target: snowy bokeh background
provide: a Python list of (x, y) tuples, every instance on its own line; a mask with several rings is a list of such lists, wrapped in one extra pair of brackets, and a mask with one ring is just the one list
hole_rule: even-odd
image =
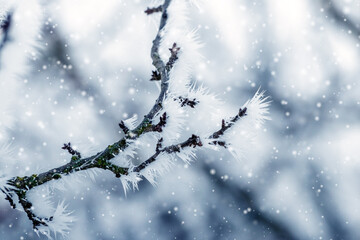
[[(65, 199), (76, 218), (68, 238), (73, 239), (349, 239), (360, 239), (360, 83), (360, 0), (281, 0), (261, 1), (229, 0), (225, 1), (205, 0), (189, 4), (188, 13), (190, 28), (197, 30), (202, 47), (198, 50), (202, 56), (196, 65), (193, 80), (206, 87), (225, 103), (226, 107), (236, 110), (261, 87), (272, 100), (270, 109), (272, 121), (268, 121), (253, 147), (238, 161), (228, 152), (197, 151), (197, 160), (190, 165), (180, 163), (158, 180), (158, 186), (154, 187), (145, 180), (140, 183), (139, 191), (124, 193), (121, 183), (111, 172), (99, 171), (93, 180), (87, 175), (71, 178), (63, 190), (52, 193), (56, 202)], [(156, 6), (161, 1), (131, 0), (86, 1), (82, 0), (35, 1), (21, 1), (13, 11), (17, 23), (11, 31), (12, 39), (0, 52), (0, 172), (12, 176), (28, 175), (62, 165), (70, 159), (60, 146), (69, 141), (83, 153), (100, 151), (121, 137), (119, 122), (136, 114), (141, 117), (148, 112), (157, 96), (158, 89), (155, 83), (149, 81), (152, 68), (150, 50), (159, 22), (159, 15), (148, 16), (142, 12), (149, 6)], [(8, 202), (2, 198), (0, 202), (0, 240), (38, 239), (25, 213), (11, 209)], [(7, 1), (0, 1), (0, 10), (7, 7)]]

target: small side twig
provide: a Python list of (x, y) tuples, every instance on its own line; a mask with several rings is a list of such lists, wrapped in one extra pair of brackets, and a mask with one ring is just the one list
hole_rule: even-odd
[(79, 152), (75, 150), (71, 147), (71, 143), (70, 142), (68, 143), (66, 145), (66, 142), (62, 148), (63, 149), (68, 151), (71, 155), (75, 155), (79, 158), (81, 158), (81, 156), (80, 152)]
[(162, 147), (163, 138), (160, 138), (157, 143), (156, 148), (156, 152), (159, 152)]
[(166, 124), (167, 115), (165, 111), (161, 117), (160, 115), (160, 120), (158, 124), (157, 124), (152, 127), (152, 131), (157, 132), (162, 132), (162, 129)]
[(168, 70), (169, 72), (178, 58), (178, 52), (180, 51), (180, 47), (178, 47), (176, 43), (173, 43), (173, 46), (170, 48), (169, 49), (171, 54), (169, 59), (166, 65), (167, 72)]
[(157, 12), (162, 12), (163, 8), (163, 7), (161, 4), (160, 6), (151, 8), (148, 7), (144, 12), (148, 15), (150, 15)]
[[(160, 149), (161, 147), (162, 141), (157, 145), (155, 154), (139, 165), (133, 169), (133, 172), (139, 172), (144, 169), (150, 164), (155, 161), (160, 154), (165, 152), (169, 154), (180, 152), (182, 148), (191, 147), (195, 148), (204, 146), (199, 136), (193, 134), (192, 136), (182, 143), (176, 144)], [(217, 139), (221, 136), (238, 121), (238, 120), (246, 115), (247, 108), (246, 107), (243, 109), (240, 108), (238, 114), (235, 116), (227, 123), (223, 119), (221, 128), (208, 137), (208, 139)], [(214, 140), (209, 144), (217, 144), (225, 147), (226, 145), (225, 141)]]
[(46, 220), (50, 220), (50, 222), (53, 218), (53, 216), (52, 216), (49, 218), (40, 218), (37, 216), (35, 214), (32, 210), (32, 203), (26, 199), (26, 192), (21, 190), (15, 192), (17, 194), (19, 198), (19, 202), (22, 206), (30, 221), (32, 221), (33, 227), (33, 229), (38, 229), (38, 226), (45, 225), (43, 226), (47, 226), (47, 223), (44, 221)]
[(152, 71), (152, 75), (150, 81), (157, 81), (161, 80), (161, 74), (157, 71)]
[[(240, 108), (238, 114), (234, 117), (227, 123), (223, 118), (222, 123), (222, 125), (220, 129), (210, 136), (210, 139), (217, 139), (224, 134), (226, 130), (233, 126), (235, 122), (246, 115), (247, 108), (246, 107), (243, 109)], [(220, 145), (224, 145), (225, 147), (225, 144), (221, 142), (217, 141), (215, 141), (216, 142)]]
[(194, 148), (198, 146), (200, 147), (203, 146), (199, 136), (193, 134), (192, 136), (185, 141), (181, 143), (168, 146), (159, 150), (157, 145), (157, 150), (155, 154), (153, 155), (148, 159), (133, 169), (133, 172), (139, 172), (147, 167), (147, 166), (153, 162), (155, 162), (157, 158), (161, 153), (165, 153), (169, 154), (179, 152), (184, 148), (188, 147), (192, 147)]
[(13, 209), (16, 209), (16, 205), (13, 199), (13, 198), (12, 194), (11, 194), (9, 189), (5, 188), (4, 189), (0, 189), (5, 195), (5, 197), (6, 195), (5, 200), (9, 201), (10, 205)]
[(129, 129), (125, 124), (123, 120), (121, 120), (121, 123), (120, 121), (119, 126), (124, 133), (124, 134), (128, 134), (128, 133), (130, 130)]

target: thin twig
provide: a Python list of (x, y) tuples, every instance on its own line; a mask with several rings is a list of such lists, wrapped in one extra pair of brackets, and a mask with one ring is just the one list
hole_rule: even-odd
[[(162, 143), (162, 139), (160, 139), (157, 145), (155, 154), (139, 165), (132, 170), (135, 172), (139, 172), (147, 167), (150, 163), (154, 162), (161, 153), (165, 153), (170, 154), (180, 152), (182, 148), (191, 147), (195, 148), (204, 146), (199, 136), (193, 134), (192, 136), (185, 141), (180, 143), (171, 145), (167, 147), (160, 149)], [(238, 114), (231, 119), (229, 123), (227, 123), (223, 120), (221, 128), (208, 137), (208, 139), (215, 139), (212, 141), (210, 141), (210, 144), (225, 146), (225, 142), (214, 140), (219, 138), (241, 118), (247, 115), (246, 114), (247, 108), (243, 108), (245, 109), (240, 109)], [(224, 143), (224, 145), (221, 144)]]
[(70, 142), (68, 143), (66, 145), (66, 142), (62, 148), (63, 149), (68, 151), (71, 155), (75, 155), (79, 158), (81, 158), (81, 156), (80, 152), (79, 152), (75, 150), (71, 147), (71, 143)]
[[(169, 154), (182, 151), (180, 150), (187, 147), (195, 147), (199, 146), (199, 147), (203, 146), (199, 136), (193, 134), (192, 136), (182, 143), (171, 145), (162, 149), (157, 149), (156, 153), (153, 155), (148, 159), (133, 169), (133, 172), (139, 172), (144, 169), (150, 164), (153, 162), (155, 162), (157, 158), (161, 153), (165, 153)], [(160, 139), (159, 142), (161, 142)]]
[(163, 7), (161, 4), (160, 6), (151, 8), (148, 7), (144, 12), (148, 15), (150, 15), (157, 12), (162, 12)]
[(224, 134), (226, 130), (233, 126), (236, 121), (237, 121), (242, 117), (246, 116), (247, 107), (246, 109), (246, 107), (243, 109), (240, 108), (239, 113), (234, 117), (227, 123), (226, 124), (225, 120), (222, 120), (222, 125), (221, 129), (216, 132), (210, 136), (210, 139), (217, 139)]

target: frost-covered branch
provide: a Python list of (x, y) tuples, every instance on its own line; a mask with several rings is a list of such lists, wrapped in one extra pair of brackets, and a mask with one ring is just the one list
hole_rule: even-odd
[(175, 144), (161, 149), (160, 150), (161, 146), (162, 139), (159, 140), (155, 154), (150, 157), (150, 158), (143, 162), (132, 170), (132, 172), (139, 172), (144, 169), (149, 165), (154, 162), (155, 162), (158, 156), (163, 153), (170, 154), (174, 153), (181, 152), (181, 150), (188, 147), (192, 147), (194, 148), (198, 146), (203, 146), (199, 136), (193, 135), (185, 141), (181, 143)]
[[(139, 172), (144, 169), (150, 164), (155, 161), (160, 154), (163, 153), (169, 154), (181, 152), (184, 148), (192, 147), (194, 148), (203, 146), (203, 144), (200, 137), (194, 134), (183, 142), (159, 149), (163, 146), (161, 145), (162, 140), (160, 138), (156, 149), (156, 153), (149, 158), (138, 166), (133, 169), (133, 172)], [(210, 144), (225, 146), (225, 142), (221, 141), (222, 145), (219, 141), (215, 140), (218, 139), (224, 134), (226, 130), (230, 129), (240, 118), (245, 116), (247, 108), (245, 107), (244, 109), (240, 109), (238, 114), (231, 119), (229, 123), (225, 123), (225, 120), (222, 120), (222, 125), (220, 129), (207, 138), (208, 139), (207, 143)]]
[[(168, 17), (166, 12), (171, 0), (166, 0), (162, 8), (163, 12), (159, 30), (153, 44), (151, 55), (153, 59), (153, 63), (161, 75), (162, 88), (159, 96), (150, 112), (146, 115), (141, 123), (134, 129), (130, 131), (126, 131), (126, 136), (117, 142), (108, 146), (105, 150), (87, 158), (81, 158), (81, 154), (71, 148), (70, 143), (64, 145), (63, 149), (66, 149), (73, 155), (70, 162), (60, 167), (52, 169), (46, 172), (39, 174), (34, 174), (30, 176), (20, 177), (15, 177), (7, 181), (7, 184), (12, 187), (4, 187), (2, 190), (11, 204), (15, 209), (16, 205), (13, 200), (14, 194), (17, 195), (20, 204), (23, 208), (32, 222), (35, 229), (41, 225), (47, 225), (44, 219), (37, 217), (31, 210), (32, 204), (26, 200), (26, 192), (33, 188), (46, 183), (50, 181), (60, 179), (64, 175), (93, 168), (99, 168), (112, 171), (117, 178), (127, 173), (127, 169), (119, 167), (111, 163), (109, 161), (117, 155), (128, 146), (127, 140), (133, 140), (145, 133), (151, 131), (159, 131), (159, 127), (164, 124), (164, 119), (160, 119), (159, 125), (153, 125), (152, 120), (157, 112), (162, 108), (161, 104), (166, 95), (168, 86), (168, 76), (170, 69), (165, 70), (165, 64), (161, 59), (158, 51), (161, 39), (161, 33), (166, 24)], [(7, 39), (7, 31), (10, 25), (11, 15), (10, 13), (9, 16), (3, 28), (5, 33), (4, 38)], [(173, 54), (172, 52), (172, 58), (174, 58)], [(51, 218), (47, 219), (51, 221)]]
[[(267, 116), (269, 103), (263, 93), (257, 92), (254, 97), (243, 105), (235, 116), (231, 118), (227, 121), (223, 118), (220, 129), (210, 134), (203, 134), (199, 135), (193, 134), (189, 138), (184, 141), (171, 144), (165, 147), (163, 145), (164, 138), (160, 137), (156, 145), (154, 154), (137, 166), (131, 166), (126, 170), (126, 174), (121, 179), (123, 183), (125, 191), (130, 188), (137, 189), (141, 177), (145, 177), (152, 184), (156, 184), (156, 177), (161, 175), (170, 168), (175, 159), (179, 159), (186, 163), (190, 163), (195, 156), (194, 152), (195, 148), (208, 148), (218, 150), (217, 146), (226, 148), (236, 156), (240, 155), (242, 150), (246, 143), (252, 140), (254, 131), (264, 120), (269, 119)], [(185, 108), (190, 106), (180, 105)]]
[[(18, 201), (32, 222), (35, 229), (42, 225), (48, 226), (46, 221), (52, 221), (51, 217), (47, 219), (43, 219), (36, 216), (31, 209), (33, 204), (27, 200), (26, 193), (33, 188), (46, 183), (52, 180), (60, 179), (64, 175), (93, 168), (99, 168), (112, 171), (116, 177), (127, 174), (127, 168), (118, 167), (114, 164), (110, 163), (110, 160), (129, 145), (128, 140), (134, 140), (143, 134), (151, 131), (155, 131), (159, 132), (164, 124), (165, 119), (160, 118), (159, 124), (153, 126), (152, 120), (162, 107), (161, 103), (166, 96), (168, 88), (169, 72), (176, 59), (178, 48), (174, 51), (174, 49), (170, 49), (171, 52), (170, 63), (165, 65), (159, 54), (159, 48), (162, 32), (166, 24), (168, 18), (167, 9), (172, 0), (166, 0), (161, 8), (162, 16), (159, 29), (153, 44), (151, 51), (151, 56), (153, 60), (153, 64), (161, 76), (161, 92), (153, 107), (138, 126), (131, 130), (126, 132), (126, 136), (117, 142), (108, 146), (105, 150), (87, 158), (81, 158), (81, 154), (71, 148), (70, 143), (64, 145), (63, 149), (66, 149), (73, 155), (70, 162), (60, 167), (52, 169), (46, 172), (23, 177), (15, 177), (8, 180), (6, 184), (1, 190), (6, 194), (6, 198), (10, 203), (13, 208), (17, 207), (14, 200), (15, 194), (18, 198)], [(7, 18), (2, 25), (3, 33), (2, 41), (0, 46), (2, 47), (8, 39), (8, 32), (11, 21), (11, 13)], [(166, 68), (164, 66), (171, 66)]]
[(240, 108), (239, 113), (234, 117), (227, 123), (226, 124), (225, 120), (222, 120), (222, 125), (221, 129), (216, 132), (212, 135), (211, 134), (210, 139), (217, 139), (221, 136), (224, 135), (225, 131), (232, 127), (236, 122), (237, 121), (242, 117), (246, 115), (247, 108), (246, 107), (243, 109)]
[[(160, 92), (151, 109), (137, 125), (135, 117), (121, 122), (119, 126), (124, 133), (124, 137), (92, 156), (86, 157), (68, 143), (61, 147), (71, 155), (70, 161), (64, 165), (41, 173), (22, 177), (17, 176), (9, 179), (0, 179), (0, 188), (13, 208), (23, 209), (32, 222), (35, 229), (50, 237), (50, 231), (65, 233), (69, 228), (69, 224), (72, 220), (63, 203), (59, 204), (53, 213), (39, 214), (36, 199), (31, 197), (37, 188), (47, 186), (52, 183), (61, 181), (69, 175), (92, 169), (101, 169), (110, 171), (121, 180), (125, 191), (130, 188), (137, 189), (139, 181), (144, 177), (152, 184), (156, 183), (155, 179), (170, 168), (176, 158), (188, 163), (195, 157), (194, 149), (200, 147), (218, 150), (218, 146), (224, 147), (237, 156), (241, 155), (243, 148), (252, 140), (255, 130), (267, 119), (268, 105), (267, 98), (258, 91), (253, 98), (244, 104), (236, 115), (225, 120), (227, 115), (217, 108), (218, 100), (202, 88), (198, 88), (190, 82), (190, 75), (189, 70), (196, 60), (194, 54), (198, 47), (194, 31), (182, 32), (178, 36), (170, 31), (174, 28), (183, 29), (183, 25), (178, 27), (176, 21), (169, 21), (169, 13), (170, 3), (174, 2), (173, 10), (183, 7), (183, 1), (165, 0), (161, 6), (154, 8), (148, 8), (145, 12), (149, 15), (156, 12), (162, 12), (159, 27), (151, 49), (152, 63), (156, 70), (152, 72), (152, 80), (160, 81)], [(170, 54), (167, 61), (163, 60), (162, 50), (168, 48)], [(144, 161), (136, 162), (135, 155), (142, 151)], [(201, 119), (205, 111), (207, 115), (205, 121)], [(189, 133), (184, 133), (185, 127)], [(218, 127), (221, 121), (220, 130)]]

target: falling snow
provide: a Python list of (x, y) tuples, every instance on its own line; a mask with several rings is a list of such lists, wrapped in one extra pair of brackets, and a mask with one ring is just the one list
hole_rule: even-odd
[[(0, 192), (0, 240), (29, 239), (224, 239), (356, 239), (360, 234), (359, 180), (360, 160), (360, 68), (359, 0), (228, 1), (172, 0), (169, 10), (169, 21), (161, 34), (160, 57), (167, 61), (171, 55), (169, 50), (175, 41), (180, 50), (170, 75), (169, 92), (152, 123), (157, 124), (166, 112), (166, 123), (161, 129), (128, 141), (128, 146), (111, 159), (112, 164), (130, 169), (128, 174), (117, 179), (112, 172), (99, 169), (90, 169), (54, 180), (28, 191), (27, 198), (32, 203), (31, 208), (46, 224), (35, 230), (14, 196), (18, 211), (12, 210), (4, 192)], [(0, 189), (14, 190), (6, 180), (16, 176), (31, 176), (68, 163), (72, 155), (60, 148), (67, 142), (84, 157), (94, 156), (125, 135), (119, 124), (121, 120), (129, 131), (134, 130), (152, 106), (161, 88), (161, 81), (150, 81), (152, 70), (150, 53), (161, 13), (145, 14), (147, 8), (162, 5), (162, 0), (148, 1), (112, 0), (108, 1), (62, 0), (46, 2), (38, 0), (0, 1)], [(157, 159), (139, 172), (133, 170), (160, 149), (186, 140), (193, 134), (198, 135), (202, 145), (171, 153), (161, 152)], [(229, 122), (240, 109), (246, 108), (246, 116), (218, 138), (219, 144), (214, 144), (210, 136)], [(12, 21), (8, 33), (5, 29), (10, 16)]]

